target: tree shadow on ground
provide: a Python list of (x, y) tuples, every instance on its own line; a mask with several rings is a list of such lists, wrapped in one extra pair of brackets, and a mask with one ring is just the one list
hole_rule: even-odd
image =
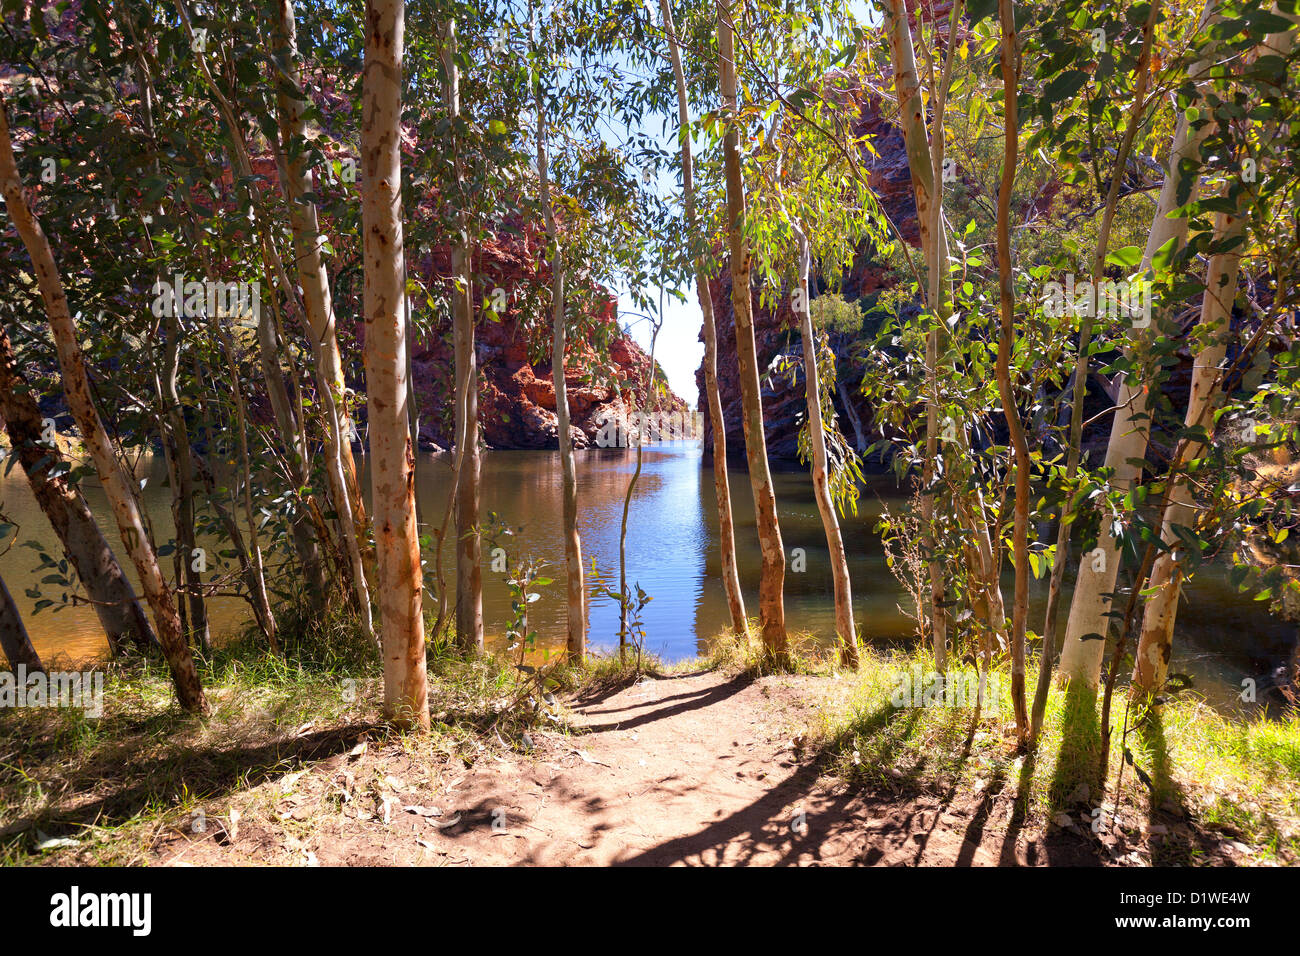
[(1102, 792), (1100, 724), (1095, 691), (1076, 680), (1068, 683), (1061, 718), (1061, 741), (1048, 794), (1048, 812), (1068, 812), (1077, 805), (1099, 797)]
[(144, 735), (113, 746), (59, 779), (62, 787), (48, 796), (44, 805), (33, 814), (8, 826), (9, 834), (0, 844), (6, 847), (26, 838), (34, 826), (51, 836), (70, 836), (85, 826), (108, 827), (125, 823), (140, 814), (186, 801), (217, 798), (282, 776), (307, 763), (345, 754), (382, 726), (369, 721), (251, 744), (247, 742), (232, 746), (177, 746), (169, 752), (160, 753), (155, 739)]
[(717, 668), (710, 667), (705, 669), (673, 674), (664, 674), (652, 669), (646, 669), (641, 673), (627, 672), (612, 678), (598, 681), (595, 685), (581, 689), (571, 698), (577, 706), (587, 706), (604, 700), (648, 678), (657, 683), (699, 677), (713, 673)]
[[(850, 786), (835, 794), (817, 788), (818, 779), (828, 767), (828, 760), (819, 757), (803, 765), (791, 776), (743, 809), (711, 823), (696, 832), (674, 838), (614, 862), (620, 866), (657, 866), (677, 863), (702, 864), (709, 863), (787, 865), (821, 861), (875, 863), (880, 862), (907, 863), (907, 859), (872, 846), (863, 821), (880, 822), (874, 811), (891, 803), (894, 791), (865, 794)], [(850, 735), (879, 742), (873, 754), (886, 761), (897, 754), (920, 717), (916, 709), (900, 709), (886, 703), (839, 735), (846, 742)], [(922, 760), (903, 779), (902, 789), (913, 789), (925, 768)], [(912, 821), (910, 816), (902, 821), (891, 821), (882, 832), (898, 834)], [(800, 807), (802, 814), (791, 814), (791, 807)], [(910, 846), (903, 850), (910, 857)]]
[[(719, 684), (697, 691), (674, 695), (663, 700), (677, 702), (625, 720), (614, 720), (600, 724), (590, 724), (574, 729), (577, 734), (588, 735), (617, 730), (629, 730), (684, 713), (717, 704), (741, 691), (754, 682), (754, 678), (745, 673)], [(586, 715), (600, 715), (607, 712), (599, 710), (587, 710)], [(615, 713), (628, 708), (614, 708), (608, 713)], [(615, 692), (611, 691), (602, 700)]]
[(1147, 824), (1152, 865), (1161, 866), (1179, 866), (1192, 865), (1209, 857), (1221, 864), (1232, 862), (1223, 858), (1218, 839), (1199, 827), (1186, 825), (1189, 815), (1186, 805), (1187, 794), (1173, 778), (1173, 764), (1160, 710), (1153, 706), (1144, 713), (1134, 729), (1149, 762), (1149, 769), (1143, 768), (1135, 757), (1132, 770), (1136, 785), (1142, 787), (1147, 797)]

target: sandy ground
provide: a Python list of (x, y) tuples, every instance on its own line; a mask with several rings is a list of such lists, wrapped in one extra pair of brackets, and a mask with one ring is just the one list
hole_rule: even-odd
[(1015, 812), (1013, 780), (995, 791), (929, 794), (886, 787), (870, 792), (854, 791), (815, 770), (799, 753), (797, 740), (827, 689), (825, 679), (785, 675), (754, 680), (705, 673), (646, 679), (618, 691), (569, 702), (575, 717), (572, 734), (535, 732), (526, 751), (486, 752), (470, 764), (456, 757), (438, 766), (399, 745), (355, 736), (322, 738), (302, 753), (301, 769), (268, 779), (224, 805), (214, 800), (201, 832), (171, 830), (160, 834), (150, 849), (151, 862), (167, 865), (239, 864), (374, 865), (1095, 865), (1101, 862), (1140, 865), (1150, 861), (1141, 849), (1108, 847), (1080, 831), (1031, 832)]

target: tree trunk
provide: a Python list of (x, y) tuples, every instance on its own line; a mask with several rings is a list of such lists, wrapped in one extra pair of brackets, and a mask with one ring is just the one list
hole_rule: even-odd
[(30, 640), (16, 605), (9, 592), (2, 577), (0, 577), (0, 649), (7, 659), (11, 670), (16, 670), (19, 665), (23, 666), (28, 673), (44, 672), (43, 664)]
[(36, 500), (58, 536), (67, 557), (81, 581), (106, 634), (111, 654), (118, 657), (125, 641), (147, 652), (159, 647), (151, 623), (80, 491), (62, 478), (64, 459), (57, 449), (40, 444), (44, 420), (16, 363), (16, 357), (4, 326), (0, 324), (0, 415), (4, 420), (14, 454), (18, 455)]
[[(480, 490), (480, 462), (478, 424), (478, 374), (475, 343), (473, 278), (467, 237), (468, 221), (462, 210), (460, 214), (460, 236), (452, 250), (453, 305), (456, 395), (455, 418), (456, 448), (459, 464), (455, 506), (457, 570), (457, 642), (464, 649), (480, 654), (484, 648), (481, 542), (479, 531)], [(445, 98), (452, 129), (450, 134), (455, 172), (459, 185), (463, 187), (463, 170), (455, 136), (460, 110), (455, 20), (447, 20), (442, 58), (446, 80)]]
[[(310, 485), (309, 450), (303, 425), (303, 413), (286, 388), (280, 362), (283, 345), (278, 329), (278, 295), (269, 264), (264, 257), (264, 274), (267, 285), (270, 309), (261, 311), (258, 325), (259, 359), (269, 399), (281, 439), (288, 447), (287, 461), (289, 473), (298, 490)], [(328, 586), (320, 541), (313, 521), (311, 495), (306, 495), (296, 509), (290, 524), (295, 550), (303, 577), (303, 588), (309, 609), (319, 618), (325, 611)]]
[(852, 594), (846, 552), (829, 486), (827, 450), (821, 412), (821, 393), (817, 357), (817, 341), (810, 310), (809, 279), (811, 260), (808, 240), (802, 229), (795, 227), (798, 246), (798, 278), (801, 308), (797, 310), (800, 316), (803, 344), (809, 437), (812, 454), (812, 474), (814, 493), (826, 537), (834, 584), (836, 627), (841, 643), (841, 662), (856, 669), (859, 664), (859, 653), (852, 604)]
[[(1221, 365), (1226, 355), (1226, 333), (1239, 272), (1240, 254), (1238, 250), (1212, 255), (1209, 265), (1199, 325), (1212, 330), (1210, 343), (1195, 356), (1185, 427), (1200, 426), (1213, 433), (1213, 412), (1223, 396), (1217, 387)], [(1147, 593), (1131, 688), (1135, 696), (1157, 692), (1165, 682), (1171, 651), (1175, 619), (1180, 596), (1183, 568), (1177, 549), (1162, 552), (1156, 557), (1143, 591)], [(1195, 522), (1190, 485), (1179, 473), (1170, 472), (1160, 526), (1163, 542), (1172, 548), (1177, 542), (1174, 526), (1190, 526)], [(1243, 235), (1245, 222), (1241, 217), (1220, 212), (1216, 216), (1215, 243)], [(1204, 448), (1201, 443), (1183, 439), (1173, 460), (1176, 467), (1196, 459)]]
[[(934, 194), (936, 187), (925, 128), (923, 105), (905, 4), (902, 0), (885, 0), (882, 6), (890, 47), (896, 93), (916, 205), (921, 244), (932, 291), (931, 303), (942, 294), (939, 266), (946, 263), (946, 244), (942, 235), (942, 223)], [(921, 516), (923, 529), (922, 542), (930, 585), (930, 629), (936, 667), (941, 674), (946, 670), (947, 642), (946, 584), (943, 567), (935, 555), (937, 547), (933, 534), (934, 500), (934, 464), (939, 457), (938, 376), (939, 330), (933, 327), (926, 337), (926, 453), (922, 476)]]
[(345, 385), (329, 282), (322, 258), (322, 242), (315, 203), (305, 196), (310, 191), (306, 178), (305, 153), (293, 146), (305, 142), (305, 97), (303, 93), (296, 44), (296, 24), (292, 0), (280, 0), (276, 42), (283, 54), (279, 61), (276, 100), (283, 154), (282, 185), (288, 202), (295, 261), (303, 295), (303, 304), (314, 361), (318, 392), (326, 420), (325, 438), (326, 470), (340, 528), (351, 560), (353, 581), (364, 631), (372, 638), (369, 586), (366, 579), (365, 513), (350, 442), (353, 427), (344, 401)]
[(565, 376), (566, 318), (564, 256), (552, 205), (548, 165), (548, 141), (546, 113), (539, 78), (534, 91), (537, 127), (537, 163), (547, 234), (551, 252), (553, 326), (552, 375), (556, 397), (557, 437), (562, 469), (563, 497), (563, 533), (565, 549), (567, 592), (567, 651), (571, 660), (581, 661), (585, 658), (586, 628), (585, 584), (580, 535), (577, 525), (577, 484)]
[[(620, 610), (619, 645), (621, 662), (631, 632), (629, 620), (631, 597), (627, 584), (626, 542), (631, 503), (643, 466), (643, 451), (648, 427), (643, 417), (637, 431), (636, 465), (625, 492), (622, 511), (619, 542)], [(646, 395), (653, 395), (656, 371), (655, 348), (662, 321), (662, 300), (660, 306), (660, 318), (654, 323), (649, 354), (649, 368), (646, 384)], [(637, 641), (637, 672), (640, 673), (642, 642)]]
[(0, 94), (0, 181), (9, 215), (32, 260), (57, 349), (66, 397), (82, 438), (116, 518), (123, 541), (132, 560), (154, 614), (158, 635), (180, 702), (185, 710), (203, 714), (208, 709), (193, 658), (184, 637), (173, 597), (158, 566), (156, 555), (144, 528), (132, 485), (115, 455), (115, 451), (99, 417), (74, 323), (48, 240), (28, 204), (14, 158), (4, 97)]
[(191, 640), (206, 652), (212, 646), (206, 606), (199, 577), (193, 570), (197, 540), (194, 521), (194, 491), (192, 458), (187, 425), (177, 386), (181, 332), (179, 319), (173, 314), (166, 317), (165, 324), (167, 338), (164, 367), (159, 378), (166, 424), (175, 471), (175, 486), (173, 490), (173, 511), (176, 528), (177, 547), (180, 553), (180, 580), (184, 586)]
[[(926, 457), (922, 474), (922, 546), (927, 555), (927, 569), (931, 587), (931, 625), (936, 667), (942, 673), (946, 666), (946, 574), (936, 556), (938, 543), (933, 534), (935, 467), (940, 458), (940, 358), (943, 351), (943, 326), (951, 310), (952, 290), (947, 243), (942, 218), (942, 125), (935, 126), (935, 148), (932, 152), (927, 136), (922, 97), (905, 5), (901, 0), (888, 0), (883, 9), (889, 39), (900, 118), (917, 207), (921, 244), (929, 277), (929, 307), (938, 318), (926, 336)], [(967, 517), (974, 541), (963, 549), (975, 592), (972, 603), (983, 613), (989, 636), (984, 643), (990, 653), (992, 636), (1003, 641), (1006, 623), (999, 578), (997, 557), (981, 490), (977, 486), (972, 493), (972, 506)], [(970, 458), (969, 440), (963, 424), (956, 432), (957, 449), (951, 463)], [(939, 101), (945, 98), (951, 74), (951, 50), (944, 68), (943, 84), (931, 94)], [(961, 8), (959, 3), (950, 11), (950, 23), (954, 25)]]
[(428, 730), (429, 715), (422, 605), (423, 586), (415, 508), (414, 457), (408, 426), (407, 398), (403, 228), (401, 217), (401, 158), (400, 151), (404, 0), (367, 0), (365, 15), (365, 53), (363, 75), (363, 121), (361, 135), (363, 178), (361, 189), (364, 268), (365, 364), (374, 525), (378, 565), (386, 714), (400, 725)]
[[(237, 521), (231, 512), (218, 497), (215, 476), (201, 454), (195, 452), (194, 457), (197, 474), (205, 489), (209, 503), (230, 539), (248, 592), (247, 600), (264, 635), (271, 633), (264, 615), (263, 606), (255, 599), (259, 589), (260, 572), (254, 566)], [(204, 418), (208, 419), (206, 403), (200, 400)]]
[[(1155, 26), (1161, 7), (1160, 2), (1152, 2), (1144, 29), (1133, 94), (1123, 135), (1116, 156), (1093, 259), (1091, 279), (1095, 286), (1101, 278), (1123, 177), (1120, 172), (1125, 168), (1145, 108)], [(1046, 605), (1038, 679), (1031, 714), (1030, 741), (1036, 741), (1042, 728), (1050, 686), (1050, 678), (1055, 655), (1059, 599), (1068, 557), (1071, 526), (1069, 503), (1064, 502), (1058, 524), (1053, 565)], [(1085, 316), (1081, 319), (1075, 367), (1072, 376), (1069, 437), (1067, 451), (1066, 480), (1073, 483), (1080, 465), (1084, 407), (1090, 360), (1092, 316)]]
[[(748, 625), (738, 572), (728, 473), (726, 427), (717, 380), (717, 340), (716, 325), (705, 262), (701, 257), (695, 261), (695, 287), (703, 318), (705, 387), (713, 439), (713, 473), (719, 525), (719, 543), (724, 590), (726, 594), (733, 634), (747, 639)], [(659, 0), (677, 91), (686, 222), (689, 240), (696, 243), (704, 241), (699, 226), (694, 187), (694, 173), (690, 134), (690, 119), (686, 81), (669, 0)]]
[[(165, 318), (166, 341), (163, 368), (156, 380), (162, 407), (163, 449), (168, 460), (177, 548), (175, 559), (177, 581), (183, 585), (186, 600), (179, 603), (178, 609), (194, 643), (206, 652), (211, 649), (211, 638), (206, 607), (198, 575), (193, 570), (196, 546), (193, 500), (194, 494), (192, 460), (186, 420), (177, 385), (180, 357), (181, 328), (174, 312)], [(154, 92), (151, 78), (128, 12), (121, 18), (132, 38), (143, 129), (149, 139), (156, 142), (153, 115)], [(161, 164), (156, 159), (150, 164), (155, 174), (161, 176)]]
[(845, 415), (854, 432), (854, 449), (860, 454), (866, 452), (869, 444), (866, 439), (860, 417), (852, 403), (851, 398), (843, 382), (839, 381), (837, 385), (837, 390), (844, 408)]
[(1025, 692), (1025, 654), (1029, 577), (1028, 532), (1030, 481), (1030, 459), (1027, 441), (1011, 381), (1010, 366), (1015, 334), (1014, 324), (1015, 294), (1010, 239), (1010, 205), (1017, 163), (1019, 129), (1017, 107), (1019, 56), (1015, 23), (1011, 0), (999, 0), (999, 17), (1001, 21), (1001, 67), (1004, 95), (1004, 158), (997, 207), (997, 244), (1000, 298), (1000, 333), (996, 372), (1001, 400), (1015, 458), (1015, 490), (1013, 544), (1015, 583), (1011, 643), (1012, 672), (1011, 691), (1017, 735), (1022, 745), (1027, 742), (1029, 731)]
[(243, 500), (248, 531), (250, 564), (248, 576), (252, 601), (256, 609), (260, 625), (273, 653), (279, 653), (274, 615), (267, 595), (261, 549), (258, 536), (253, 497), (251, 466), (247, 440), (247, 416), (238, 364), (229, 330), (224, 326), (225, 316), (212, 317), (217, 327), (217, 332), (231, 376), (232, 395), (235, 411), (235, 426), (238, 442), (240, 482), (243, 486)]
[[(1111, 596), (1114, 591), (1122, 555), (1108, 522), (1103, 521), (1095, 550), (1083, 556), (1076, 581), (1059, 668), (1062, 680), (1079, 683), (1093, 692), (1098, 686), (1110, 622)], [(1127, 493), (1141, 475), (1140, 462), (1145, 459), (1149, 433), (1148, 381), (1136, 376), (1126, 377), (1117, 400), (1104, 466), (1111, 471), (1110, 488)], [(1179, 114), (1165, 178), (1139, 273), (1147, 271), (1157, 250), (1173, 239), (1173, 252), (1185, 242), (1189, 222), (1184, 218), (1170, 218), (1169, 214), (1182, 204), (1176, 199), (1180, 182), (1186, 174), (1184, 160), (1198, 168), (1200, 147), (1213, 125), (1208, 123), (1196, 131), (1190, 131), (1187, 113)], [(1136, 330), (1130, 352), (1140, 351), (1145, 337)], [(1210, 66), (1204, 59), (1193, 68), (1193, 76), (1199, 78)], [(1214, 0), (1209, 0), (1200, 21), (1206, 23), (1213, 12)], [(1195, 181), (1189, 195), (1195, 199)], [(1156, 326), (1158, 318), (1153, 316), (1152, 327)]]
[(788, 638), (786, 632), (783, 593), (785, 558), (775, 498), (767, 456), (758, 361), (753, 327), (749, 253), (744, 235), (745, 198), (739, 150), (739, 131), (735, 124), (738, 102), (732, 14), (729, 0), (717, 0), (716, 11), (719, 54), (719, 75), (723, 109), (729, 114), (723, 143), (726, 187), (727, 234), (732, 278), (732, 300), (735, 323), (737, 358), (744, 416), (743, 431), (761, 555), (759, 599), (760, 627), (766, 656), (782, 667), (788, 663)]
[[(1176, 452), (1167, 485), (1161, 523), (1161, 537), (1170, 550), (1162, 551), (1156, 558), (1143, 591), (1147, 593), (1130, 692), (1135, 697), (1159, 692), (1166, 680), (1183, 577), (1182, 563), (1174, 546), (1177, 542), (1175, 526), (1191, 527), (1195, 520), (1190, 486), (1180, 467), (1198, 458), (1205, 448), (1202, 443), (1184, 438)], [(1214, 414), (1224, 397), (1220, 386), (1220, 369), (1226, 357), (1228, 328), (1238, 284), (1241, 244), (1247, 222), (1241, 216), (1219, 211), (1215, 220), (1214, 245), (1231, 244), (1229, 249), (1214, 254), (1209, 261), (1198, 327), (1210, 331), (1207, 345), (1195, 356), (1185, 423), (1186, 428), (1202, 427), (1209, 436), (1214, 433)], [(1271, 36), (1266, 43), (1269, 52), (1286, 57), (1294, 44), (1295, 30)]]

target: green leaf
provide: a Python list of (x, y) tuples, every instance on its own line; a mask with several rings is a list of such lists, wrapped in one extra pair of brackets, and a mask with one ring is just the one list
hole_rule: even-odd
[(1142, 250), (1137, 246), (1127, 246), (1110, 252), (1106, 257), (1106, 262), (1127, 269), (1133, 269), (1141, 262)]
[(1044, 90), (1043, 97), (1044, 101), (1051, 103), (1058, 103), (1071, 99), (1086, 83), (1088, 76), (1086, 72), (1077, 70), (1068, 70), (1055, 77)]

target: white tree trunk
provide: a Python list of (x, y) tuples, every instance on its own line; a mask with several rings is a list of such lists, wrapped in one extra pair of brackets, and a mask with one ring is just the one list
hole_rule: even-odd
[[(452, 249), (453, 307), (456, 397), (455, 416), (456, 454), (458, 459), (455, 506), (457, 571), (456, 638), (462, 648), (478, 653), (484, 650), (481, 551), (479, 528), (480, 490), (480, 463), (478, 427), (478, 373), (475, 346), (473, 277), (467, 239), (468, 223), (463, 212), (460, 217), (460, 237)], [(457, 43), (455, 21), (447, 20), (441, 57), (446, 79), (445, 98), (449, 116), (454, 123), (460, 114), (459, 75), (456, 60)], [(453, 138), (451, 146), (457, 181), (463, 181), (462, 162), (458, 154), (458, 145)]]
[[(717, 342), (716, 323), (705, 264), (702, 259), (695, 263), (695, 287), (703, 318), (705, 388), (713, 440), (713, 475), (719, 519), (719, 543), (724, 591), (727, 598), (733, 633), (742, 639), (748, 635), (748, 625), (738, 572), (728, 473), (726, 427), (717, 380)], [(690, 119), (686, 81), (669, 0), (659, 0), (677, 91), (683, 177), (683, 191), (688, 232), (691, 241), (701, 241), (694, 188), (694, 169), (689, 131)]]
[(365, 13), (365, 54), (363, 74), (362, 169), (362, 208), (365, 342), (364, 346), (374, 528), (377, 554), (386, 714), (399, 725), (428, 730), (429, 716), (422, 604), (423, 587), (415, 504), (414, 457), (408, 428), (403, 229), (401, 214), (401, 104), (404, 39), (404, 0), (368, 0)]
[[(1146, 94), (1151, 72), (1151, 58), (1156, 23), (1161, 11), (1160, 4), (1152, 2), (1143, 31), (1143, 41), (1136, 69), (1136, 77), (1125, 130), (1116, 153), (1111, 180), (1096, 241), (1091, 277), (1094, 284), (1101, 279), (1123, 178), (1119, 172), (1125, 168), (1146, 104)], [(1071, 512), (1068, 503), (1063, 506), (1058, 522), (1054, 558), (1044, 618), (1043, 637), (1037, 685), (1031, 713), (1031, 745), (1036, 741), (1043, 725), (1051, 682), (1050, 678), (1055, 656), (1059, 600), (1069, 548)], [(1066, 390), (1071, 394), (1069, 435), (1066, 456), (1066, 480), (1073, 481), (1076, 477), (1081, 457), (1081, 443), (1086, 385), (1089, 373), (1093, 317), (1085, 316), (1080, 321), (1075, 366)]]
[[(1122, 555), (1118, 548), (1109, 521), (1103, 520), (1095, 549), (1081, 556), (1059, 668), (1062, 681), (1078, 681), (1094, 691), (1098, 684), (1110, 626), (1109, 615)], [(1131, 462), (1145, 459), (1149, 435), (1148, 381), (1138, 376), (1129, 376), (1120, 387), (1104, 466), (1112, 471), (1111, 489), (1128, 492), (1140, 476), (1141, 467)], [(1171, 218), (1168, 214), (1181, 205), (1176, 199), (1180, 182), (1185, 176), (1183, 160), (1198, 162), (1200, 147), (1212, 127), (1211, 123), (1191, 132), (1185, 112), (1178, 117), (1166, 173), (1139, 273), (1149, 270), (1154, 254), (1172, 239), (1174, 252), (1186, 241), (1188, 225), (1186, 218)], [(1153, 315), (1150, 329), (1135, 329), (1130, 354), (1139, 352), (1157, 324), (1158, 317)], [(1192, 69), (1193, 78), (1199, 77), (1210, 65), (1202, 60)], [(1213, 14), (1214, 0), (1209, 0), (1202, 15), (1202, 24)], [(1193, 182), (1191, 194), (1194, 199), (1197, 185)]]
[[(1209, 261), (1198, 327), (1209, 332), (1206, 346), (1194, 357), (1193, 372), (1184, 424), (1187, 428), (1200, 427), (1211, 437), (1214, 432), (1214, 413), (1223, 400), (1220, 376), (1226, 353), (1229, 324), (1238, 285), (1241, 245), (1234, 245), (1228, 250), (1214, 254)], [(1131, 688), (1135, 696), (1159, 692), (1166, 681), (1183, 578), (1183, 564), (1179, 550), (1162, 551), (1154, 562), (1143, 592), (1159, 589), (1146, 598)], [(1169, 476), (1161, 525), (1162, 540), (1168, 547), (1176, 544), (1175, 526), (1191, 527), (1195, 519), (1190, 485), (1178, 467), (1199, 458), (1205, 445), (1184, 438), (1174, 456), (1173, 473)], [(1245, 219), (1220, 211), (1215, 217), (1214, 244), (1236, 241), (1245, 234)], [(1286, 56), (1294, 45), (1295, 31), (1270, 36), (1265, 45), (1270, 53)]]
[(564, 256), (552, 205), (548, 163), (548, 140), (546, 111), (539, 81), (535, 94), (537, 129), (537, 163), (547, 235), (551, 249), (552, 295), (552, 376), (556, 399), (557, 439), (562, 468), (563, 504), (563, 534), (565, 549), (567, 607), (567, 652), (571, 660), (581, 661), (585, 658), (586, 640), (586, 597), (581, 542), (577, 521), (577, 491), (576, 468), (570, 431), (570, 422), (565, 375), (566, 321)]
[(817, 356), (817, 341), (809, 306), (809, 278), (811, 267), (811, 256), (807, 237), (801, 228), (796, 227), (796, 239), (798, 246), (798, 277), (801, 308), (797, 310), (800, 315), (803, 344), (809, 437), (812, 454), (812, 474), (814, 493), (826, 537), (833, 578), (836, 626), (841, 644), (841, 660), (847, 666), (856, 668), (860, 662), (852, 604), (852, 593), (845, 548), (829, 485), (829, 466), (825, 435), (821, 412), (821, 395)]
[[(951, 306), (952, 295), (946, 232), (942, 222), (941, 135), (936, 135), (937, 150), (932, 152), (927, 135), (921, 88), (904, 0), (885, 0), (882, 6), (890, 50), (899, 114), (917, 209), (921, 245), (929, 279), (929, 305), (941, 318)], [(974, 543), (965, 548), (975, 600), (993, 636), (1004, 641), (1005, 615), (996, 559), (982, 494), (977, 488), (967, 517)], [(935, 480), (935, 462), (940, 458), (940, 330), (936, 327), (928, 333), (926, 343), (926, 453), (922, 476), (922, 486), (928, 490)], [(946, 573), (939, 559), (931, 557), (926, 562), (931, 589), (930, 600), (931, 635), (937, 670), (946, 669), (947, 617), (943, 604), (946, 599)], [(933, 491), (922, 493), (923, 549), (932, 556), (938, 547), (930, 529), (936, 506)], [(956, 455), (970, 458), (969, 442), (964, 423), (956, 431)], [(935, 96), (947, 95), (942, 88)]]
[(326, 474), (349, 559), (364, 633), (372, 640), (371, 603), (365, 568), (365, 537), (366, 517), (350, 443), (353, 427), (344, 399), (345, 384), (330, 287), (325, 267), (316, 204), (305, 197), (309, 187), (304, 153), (293, 146), (305, 142), (305, 99), (301, 83), (301, 67), (296, 48), (296, 22), (292, 0), (280, 0), (276, 34), (281, 50), (276, 99), (283, 153), (282, 186), (288, 202), (295, 261), (301, 285), (308, 336), (312, 348), (318, 393), (325, 417)]

